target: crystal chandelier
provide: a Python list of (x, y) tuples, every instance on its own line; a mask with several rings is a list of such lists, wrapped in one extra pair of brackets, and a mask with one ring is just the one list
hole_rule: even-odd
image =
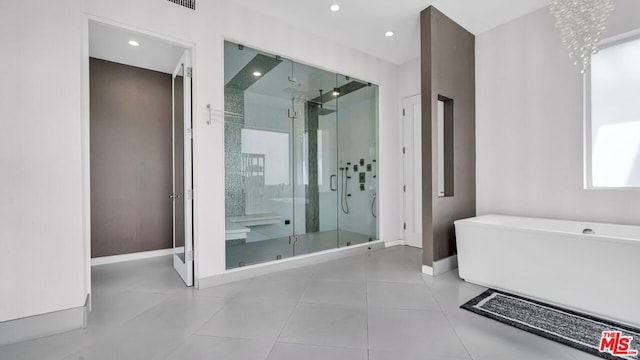
[(614, 9), (613, 0), (551, 0), (550, 10), (555, 19), (556, 26), (559, 30), (561, 34), (563, 43), (568, 47), (570, 58), (574, 60), (574, 64), (582, 67), (581, 73), (585, 73), (589, 66), (592, 54), (597, 53), (600, 37), (606, 30), (606, 20)]

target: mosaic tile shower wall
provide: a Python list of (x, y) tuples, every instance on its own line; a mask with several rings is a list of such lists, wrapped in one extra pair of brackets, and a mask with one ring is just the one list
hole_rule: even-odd
[(224, 105), (225, 114), (224, 118), (225, 122), (225, 197), (225, 210), (226, 216), (235, 216), (244, 215), (245, 210), (244, 179), (242, 175), (241, 164), (241, 131), (244, 125), (244, 90), (237, 89), (226, 86), (224, 96), (225, 100)]

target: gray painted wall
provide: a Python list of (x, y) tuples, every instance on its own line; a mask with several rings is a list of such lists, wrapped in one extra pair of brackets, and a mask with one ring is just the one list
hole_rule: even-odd
[(172, 190), (172, 134), (171, 75), (91, 58), (90, 63), (90, 105), (91, 209), (91, 256), (96, 257), (170, 248), (172, 244), (172, 209), (169, 197)]
[[(475, 37), (432, 6), (421, 12), (422, 107), (423, 121), (422, 133), (423, 217), (423, 264), (431, 266), (434, 261), (443, 259), (455, 254), (455, 234), (453, 220), (474, 216), (476, 211), (475, 156)], [(437, 162), (437, 145), (435, 141), (437, 132), (437, 102), (439, 94), (453, 100), (453, 168), (453, 196), (439, 198), (437, 194), (438, 169)]]
[[(479, 215), (491, 213), (640, 225), (640, 190), (585, 190), (583, 186), (583, 84), (579, 69), (572, 64), (547, 7), (477, 36), (477, 51), (477, 211)], [(604, 38), (640, 28), (640, 2), (635, 0), (615, 0), (616, 9), (608, 21), (608, 30)]]

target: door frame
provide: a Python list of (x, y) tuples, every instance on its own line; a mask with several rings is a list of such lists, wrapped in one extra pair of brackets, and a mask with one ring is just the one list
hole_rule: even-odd
[[(195, 70), (195, 44), (143, 29), (93, 15), (82, 13), (81, 18), (81, 33), (82, 41), (80, 57), (81, 69), (80, 79), (81, 83), (81, 97), (80, 101), (81, 123), (80, 145), (81, 149), (80, 159), (81, 163), (82, 211), (82, 227), (85, 293), (89, 295), (88, 305), (91, 310), (91, 296), (92, 291), (91, 276), (91, 209), (90, 162), (90, 91), (89, 82), (90, 78), (89, 67), (89, 25), (90, 21), (98, 22), (124, 30), (135, 32), (177, 45), (189, 51), (192, 57), (192, 66)], [(195, 222), (192, 218), (194, 257), (194, 278), (197, 278), (197, 233), (195, 229)], [(196, 106), (196, 79), (194, 70), (192, 78), (192, 109)], [(197, 168), (194, 155), (191, 162), (193, 178), (195, 179)], [(194, 132), (197, 123), (192, 115), (192, 127)], [(196, 190), (194, 181), (194, 194)], [(195, 198), (194, 200), (194, 213), (195, 211)]]
[(421, 131), (415, 125), (421, 126), (421, 117), (416, 118), (414, 111), (415, 105), (419, 106), (421, 112), (421, 94), (402, 98), (402, 126), (401, 130), (402, 146), (403, 202), (402, 210), (403, 232), (403, 238), (406, 245), (419, 248), (422, 248), (422, 224), (421, 179), (421, 158), (422, 154), (421, 149)]

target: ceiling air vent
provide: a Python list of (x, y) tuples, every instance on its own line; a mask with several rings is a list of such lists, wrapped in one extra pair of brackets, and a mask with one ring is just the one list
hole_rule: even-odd
[(195, 0), (167, 0), (171, 2), (190, 9), (195, 10)]

